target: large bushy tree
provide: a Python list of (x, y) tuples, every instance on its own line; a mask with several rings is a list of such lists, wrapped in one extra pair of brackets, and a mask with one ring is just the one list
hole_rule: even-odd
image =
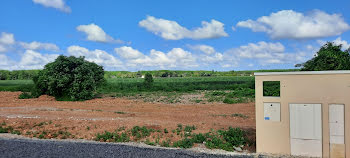
[(34, 81), (36, 88), (38, 94), (47, 94), (56, 97), (56, 99), (73, 100), (85, 100), (92, 99), (96, 90), (104, 81), (104, 71), (103, 67), (96, 64), (92, 62), (86, 61), (83, 56), (78, 58), (72, 56), (68, 57), (61, 55), (53, 62), (47, 64), (44, 69), (39, 72), (38, 76), (34, 78)]
[(328, 42), (320, 48), (320, 50), (316, 53), (314, 57), (308, 61), (302, 64), (297, 64), (296, 67), (302, 67), (301, 70), (304, 71), (311, 71), (332, 70), (350, 70), (350, 58), (349, 49), (342, 51), (342, 45), (337, 45), (331, 42)]

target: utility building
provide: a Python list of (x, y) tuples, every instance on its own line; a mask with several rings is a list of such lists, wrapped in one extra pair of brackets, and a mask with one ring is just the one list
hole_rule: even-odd
[(299, 72), (267, 72), (255, 73), (255, 78), (256, 116), (256, 140), (257, 152), (318, 157), (328, 157), (335, 158), (346, 157), (350, 158), (350, 71), (301, 71)]

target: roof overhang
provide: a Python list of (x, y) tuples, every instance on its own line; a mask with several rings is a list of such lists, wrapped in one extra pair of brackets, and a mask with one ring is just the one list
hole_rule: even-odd
[(255, 72), (254, 75), (257, 76), (265, 76), (282, 75), (319, 75), (336, 74), (350, 74), (350, 70), (334, 70), (330, 71), (303, 71), (287, 72)]

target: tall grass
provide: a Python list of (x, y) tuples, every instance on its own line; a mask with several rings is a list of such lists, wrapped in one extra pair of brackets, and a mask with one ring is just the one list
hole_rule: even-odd
[(108, 79), (106, 84), (97, 90), (100, 93), (125, 92), (152, 92), (157, 91), (174, 92), (172, 91), (179, 92), (188, 92), (198, 90), (234, 90), (240, 88), (245, 88), (254, 89), (254, 77), (246, 76), (248, 77), (240, 76), (234, 77), (202, 77), (180, 78), (155, 78), (152, 86), (146, 88), (144, 85), (144, 79), (138, 78), (122, 78)]
[(34, 84), (32, 80), (0, 80), (0, 91), (16, 91), (29, 92), (34, 88)]

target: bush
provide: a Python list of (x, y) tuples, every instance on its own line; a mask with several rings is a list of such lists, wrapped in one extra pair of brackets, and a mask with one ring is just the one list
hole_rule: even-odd
[(144, 83), (146, 87), (151, 87), (151, 85), (152, 85), (154, 81), (152, 75), (149, 73), (148, 72), (145, 76), (145, 78)]
[(19, 96), (19, 99), (27, 99), (34, 98), (31, 93), (26, 92), (22, 92)]
[(47, 94), (55, 97), (59, 100), (85, 100), (92, 99), (97, 88), (104, 83), (104, 72), (103, 67), (91, 62), (86, 61), (83, 56), (78, 58), (72, 56), (68, 57), (61, 55), (54, 62), (46, 64), (44, 69), (39, 72), (38, 76), (34, 77), (34, 81), (37, 93), (40, 94)]

